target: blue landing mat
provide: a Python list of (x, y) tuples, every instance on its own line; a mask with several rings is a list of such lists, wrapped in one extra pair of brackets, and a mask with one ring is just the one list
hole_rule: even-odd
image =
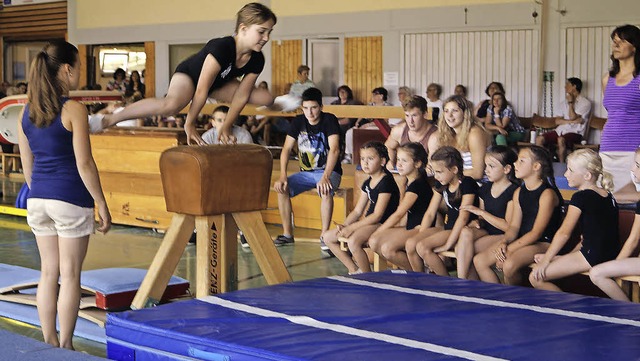
[[(37, 310), (35, 306), (19, 304), (16, 303), (0, 301), (0, 316), (27, 323), (33, 325), (39, 326), (40, 322), (38, 317)], [(105, 329), (94, 323), (78, 317), (74, 334), (74, 336), (80, 337), (100, 343), (106, 343)], [(0, 350), (0, 352), (0, 357), (2, 354)], [(4, 360), (1, 357), (0, 360)]]
[(219, 296), (164, 305), (156, 308), (109, 315), (107, 321), (107, 356), (112, 359), (171, 360), (182, 357), (209, 360), (447, 360), (458, 359), (493, 360), (640, 360), (640, 305), (584, 296), (497, 285), (415, 273), (385, 272), (345, 277), (332, 277), (234, 292)]
[(53, 347), (49, 345), (30, 338), (12, 333), (4, 330), (0, 330), (0, 356), (2, 360), (39, 361), (96, 361), (104, 359), (78, 352), (71, 351)]

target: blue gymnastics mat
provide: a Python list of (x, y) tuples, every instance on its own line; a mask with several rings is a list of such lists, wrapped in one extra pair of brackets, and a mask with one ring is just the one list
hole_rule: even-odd
[(0, 347), (2, 360), (39, 361), (98, 361), (104, 359), (79, 352), (74, 352), (60, 348), (56, 348), (52, 346), (36, 340), (9, 332), (4, 330), (0, 330)]
[(592, 297), (491, 284), (416, 273), (384, 272), (345, 277), (338, 276), (233, 292), (222, 295), (164, 305), (156, 308), (107, 315), (107, 357), (117, 360), (174, 360), (179, 359), (226, 360), (447, 360), (460, 359), (485, 360), (640, 360), (640, 305)]

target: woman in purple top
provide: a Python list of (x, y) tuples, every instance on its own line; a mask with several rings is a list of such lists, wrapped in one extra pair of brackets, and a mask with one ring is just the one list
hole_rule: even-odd
[[(47, 44), (34, 59), (29, 76), (28, 103), (25, 107), (18, 126), (19, 144), (25, 179), (30, 189), (27, 205), (27, 221), (35, 236), (41, 260), (41, 273), (36, 296), (38, 313), (45, 342), (56, 347), (73, 349), (72, 340), (80, 303), (80, 272), (87, 249), (89, 236), (94, 230), (94, 201), (97, 206), (100, 223), (98, 231), (106, 233), (111, 226), (111, 219), (101, 187), (97, 169), (91, 153), (86, 107), (78, 102), (68, 99), (69, 91), (77, 88), (79, 82), (80, 64), (77, 48), (63, 40)], [(60, 327), (60, 338), (56, 332), (56, 312)]]
[(612, 45), (612, 65), (608, 75), (603, 78), (604, 99), (603, 103), (608, 113), (608, 118), (602, 134), (600, 152), (605, 170), (613, 175), (616, 195), (617, 200), (622, 203), (628, 201), (637, 201), (637, 194), (633, 185), (630, 180), (628, 165), (633, 162), (634, 152), (640, 143), (640, 54), (637, 50), (640, 46), (640, 29), (632, 25), (625, 25), (617, 28), (611, 33)]

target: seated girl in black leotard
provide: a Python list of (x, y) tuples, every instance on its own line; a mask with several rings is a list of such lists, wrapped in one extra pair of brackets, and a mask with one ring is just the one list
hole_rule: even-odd
[[(225, 123), (219, 135), (220, 140), (225, 143), (235, 141), (230, 129), (246, 104), (268, 105), (273, 102), (273, 98), (269, 92), (255, 87), (256, 80), (263, 69), (265, 61), (262, 51), (269, 38), (277, 19), (274, 13), (267, 7), (259, 3), (248, 3), (237, 14), (235, 35), (210, 40), (200, 51), (179, 64), (171, 79), (165, 98), (149, 98), (135, 103), (116, 114), (106, 115), (102, 122), (102, 127), (111, 126), (123, 120), (141, 118), (156, 115), (175, 115), (191, 101), (191, 106), (186, 118), (185, 129), (189, 144), (193, 142), (200, 145), (206, 144), (196, 131), (195, 122), (208, 97), (212, 97), (221, 102), (231, 103)], [(236, 79), (243, 76), (241, 82)]]
[(513, 199), (514, 205), (513, 213), (509, 227), (500, 243), (474, 256), (474, 266), (481, 280), (486, 282), (499, 283), (499, 279), (490, 267), (495, 266), (503, 269), (505, 283), (511, 285), (521, 284), (521, 270), (526, 267), (534, 261), (534, 255), (546, 251), (552, 238), (560, 224), (562, 216), (562, 198), (555, 184), (553, 172), (551, 155), (546, 149), (539, 146), (532, 146), (520, 149), (515, 167), (516, 177), (522, 180), (522, 185), (514, 193)]
[(505, 232), (509, 227), (513, 212), (513, 195), (519, 184), (515, 176), (514, 164), (517, 159), (517, 155), (511, 148), (501, 145), (490, 147), (485, 157), (485, 173), (489, 181), (483, 184), (478, 193), (480, 201), (480, 207), (466, 206), (460, 208), (476, 215), (481, 219), (470, 222), (461, 232), (455, 250), (457, 260), (456, 264), (458, 278), (479, 279), (472, 263), (474, 255), (487, 249), (502, 241)]
[[(611, 193), (613, 186), (612, 176), (602, 170), (602, 161), (598, 153), (590, 149), (579, 149), (568, 156), (567, 163), (567, 169), (565, 173), (569, 186), (580, 189), (572, 197), (564, 220), (560, 228), (556, 233), (548, 250), (543, 254), (537, 254), (534, 258), (537, 263), (530, 275), (529, 280), (535, 288), (560, 291), (559, 287), (549, 281), (591, 270), (593, 266), (614, 259), (618, 252), (618, 207)], [(570, 238), (575, 226), (580, 226), (582, 237), (582, 246), (565, 255), (557, 256), (560, 251)], [(597, 186), (600, 180), (602, 187)]]
[[(613, 277), (640, 275), (640, 256), (633, 256), (640, 240), (640, 202), (636, 203), (636, 211), (631, 231), (616, 259), (593, 267), (590, 271), (590, 277), (593, 283), (597, 286), (610, 297), (616, 300), (629, 301), (628, 297), (618, 285)], [(633, 164), (631, 168), (632, 173), (635, 183), (640, 182), (640, 148), (636, 148)]]

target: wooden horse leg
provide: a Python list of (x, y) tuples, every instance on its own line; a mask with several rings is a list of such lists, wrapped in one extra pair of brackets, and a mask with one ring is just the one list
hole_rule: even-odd
[(250, 212), (239, 212), (233, 213), (233, 217), (245, 236), (260, 268), (264, 275), (266, 280), (269, 285), (293, 281), (263, 222), (262, 217), (259, 211), (252, 211)]
[(237, 289), (237, 243), (236, 239), (238, 230), (234, 218), (229, 214), (214, 216), (197, 216), (195, 221), (197, 234), (196, 252), (197, 256), (196, 267), (196, 297), (204, 297), (209, 295), (232, 291)]
[(176, 268), (190, 237), (194, 229), (194, 216), (179, 214), (174, 214), (170, 225), (143, 281), (131, 304), (131, 309), (139, 309), (154, 306), (158, 304), (172, 275)]

